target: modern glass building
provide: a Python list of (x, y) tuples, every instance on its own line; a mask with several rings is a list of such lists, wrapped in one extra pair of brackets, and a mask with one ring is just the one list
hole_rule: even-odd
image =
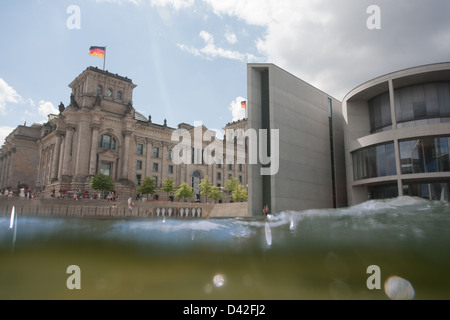
[(417, 67), (399, 71), (385, 75), (362, 84), (347, 94), (342, 104), (344, 120), (344, 127), (348, 204), (353, 205), (369, 199), (386, 198), (407, 195), (433, 199), (447, 198), (450, 185), (450, 160), (449, 156), (450, 134), (450, 62)]

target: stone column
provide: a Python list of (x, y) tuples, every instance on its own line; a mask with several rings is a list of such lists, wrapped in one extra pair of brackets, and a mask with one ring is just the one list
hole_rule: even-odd
[(3, 186), (3, 182), (1, 181), (3, 181), (2, 176), (4, 171), (3, 166), (3, 159), (4, 161), (3, 157), (0, 157), (0, 192)]
[(92, 124), (91, 126), (92, 130), (92, 134), (91, 145), (90, 154), (89, 171), (89, 175), (94, 176), (96, 173), (97, 150), (98, 144), (98, 135), (100, 127), (100, 125), (98, 124)]
[(8, 181), (8, 177), (7, 173), (9, 169), (9, 165), (10, 153), (8, 150), (3, 156), (3, 160), (2, 175), (2, 179), (3, 187), (9, 187)]
[(64, 159), (62, 173), (63, 176), (71, 176), (70, 168), (72, 152), (72, 145), (73, 135), (75, 130), (75, 126), (67, 126), (66, 131), (66, 135), (64, 149)]
[(51, 161), (51, 150), (49, 145), (45, 150), (45, 170), (44, 168), (45, 175), (44, 182), (45, 180), (45, 185), (47, 185), (51, 183), (51, 175), (50, 171), (51, 165), (50, 167)]
[(130, 139), (132, 132), (131, 130), (126, 130), (123, 132), (124, 136), (124, 144), (123, 153), (122, 172), (122, 179), (124, 179), (129, 180), (128, 173), (129, 152), (130, 144)]
[(12, 148), (9, 153), (8, 165), (7, 176), (8, 177), (7, 180), (8, 184), (13, 188), (17, 187), (15, 181), (13, 181), (14, 173), (14, 162), (15, 148)]
[(6, 162), (5, 156), (2, 156), (0, 159), (0, 189), (6, 187), (4, 182), (5, 164), (5, 160)]
[(58, 173), (59, 163), (60, 153), (61, 137), (59, 133), (57, 131), (56, 136), (56, 140), (55, 145), (53, 151), (51, 167), (51, 180), (52, 182), (58, 180)]
[(161, 184), (167, 179), (168, 175), (168, 164), (167, 166), (168, 160), (168, 144), (164, 142), (162, 144), (161, 164), (160, 173), (160, 180), (159, 184), (163, 185)]
[(87, 120), (84, 117), (87, 115), (83, 115), (79, 123), (79, 129), (77, 135), (77, 148), (75, 165), (75, 173), (76, 181), (83, 182), (86, 177), (89, 173), (89, 160), (90, 142), (91, 140), (89, 136), (90, 130), (90, 126)]
[(147, 177), (151, 177), (152, 172), (153, 168), (152, 164), (153, 146), (153, 140), (148, 138), (146, 140), (147, 143), (146, 148), (146, 157), (145, 172), (145, 176)]
[(59, 160), (58, 177), (57, 177), (60, 182), (61, 180), (62, 172), (63, 162), (64, 164), (65, 142), (65, 133), (63, 133), (62, 132), (61, 137), (60, 146), (61, 144), (59, 155), (60, 153)]

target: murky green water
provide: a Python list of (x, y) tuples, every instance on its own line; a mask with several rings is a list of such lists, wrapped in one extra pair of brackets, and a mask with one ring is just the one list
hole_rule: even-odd
[[(370, 201), (355, 207), (343, 209), (277, 213), (272, 218), (176, 220), (172, 219), (132, 220), (100, 220), (43, 218), (18, 216), (16, 222), (16, 240), (13, 244), (13, 229), (9, 229), (10, 217), (0, 217), (0, 299), (239, 299), (400, 299), (450, 299), (450, 207), (447, 203), (404, 197), (386, 201)], [(78, 265), (80, 289), (68, 290), (67, 279), (73, 275), (66, 270), (71, 265)], [(367, 280), (372, 284), (381, 283), (380, 289), (368, 289)], [(379, 273), (367, 270), (372, 265), (379, 266)]]

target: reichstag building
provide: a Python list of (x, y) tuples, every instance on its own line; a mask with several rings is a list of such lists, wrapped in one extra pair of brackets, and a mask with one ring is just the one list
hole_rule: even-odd
[[(195, 126), (184, 123), (179, 124), (177, 128), (168, 127), (166, 119), (163, 124), (152, 123), (150, 116), (146, 117), (135, 110), (132, 104), (133, 90), (136, 86), (131, 79), (92, 67), (88, 67), (68, 85), (72, 90), (69, 105), (59, 104), (59, 115), (49, 115), (49, 120), (45, 125), (18, 126), (6, 139), (1, 149), (0, 166), (0, 190), (17, 190), (19, 185), (28, 188), (33, 193), (49, 196), (52, 192), (81, 190), (97, 195), (90, 187), (91, 178), (100, 172), (110, 176), (115, 183), (115, 192), (123, 197), (135, 195), (143, 179), (149, 177), (156, 182), (157, 192), (154, 197), (158, 199), (167, 199), (168, 195), (161, 191), (161, 186), (167, 178), (172, 178), (176, 186), (185, 181), (194, 188), (195, 198), (203, 202), (198, 186), (202, 178), (207, 176), (214, 186), (223, 187), (230, 177), (237, 178), (243, 186), (247, 185), (247, 167), (234, 159), (228, 163), (219, 162), (209, 166), (201, 161), (194, 161), (181, 164), (174, 164), (172, 150), (178, 143), (171, 140), (172, 134), (177, 129), (185, 129), (194, 137)], [(224, 129), (247, 130), (247, 120), (243, 119), (226, 125)], [(201, 150), (192, 150), (192, 154), (201, 154), (206, 146), (202, 145)], [(202, 125), (200, 132), (204, 133), (208, 129)], [(223, 201), (230, 201), (225, 194)]]

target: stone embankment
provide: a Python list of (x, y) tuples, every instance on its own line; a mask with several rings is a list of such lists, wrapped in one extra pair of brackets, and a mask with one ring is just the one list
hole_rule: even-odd
[(4, 198), (0, 199), (0, 216), (10, 215), (13, 205), (17, 215), (32, 216), (94, 218), (105, 218), (109, 219), (118, 218), (144, 218), (161, 217), (186, 218), (209, 218), (232, 217), (248, 217), (248, 207), (247, 203), (235, 203), (215, 204), (161, 201), (141, 201), (133, 200), (134, 205), (130, 213), (126, 200), (115, 201), (84, 199), (75, 200), (71, 199), (61, 199), (45, 198), (31, 199), (16, 197), (14, 198)]

